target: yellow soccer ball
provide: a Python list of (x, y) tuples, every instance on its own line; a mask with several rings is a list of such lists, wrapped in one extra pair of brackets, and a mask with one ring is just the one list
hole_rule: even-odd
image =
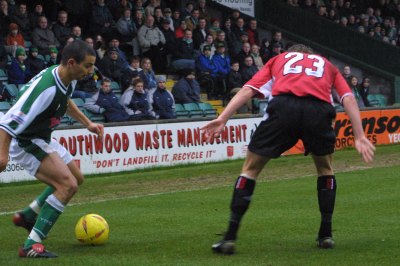
[(108, 240), (109, 234), (109, 227), (107, 221), (101, 216), (97, 214), (87, 214), (79, 219), (75, 227), (75, 233), (77, 240), (83, 244), (98, 245), (104, 244)]

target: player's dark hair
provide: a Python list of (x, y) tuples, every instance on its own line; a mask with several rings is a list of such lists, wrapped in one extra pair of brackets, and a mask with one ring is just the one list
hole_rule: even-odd
[(303, 44), (295, 44), (291, 46), (288, 50), (288, 52), (298, 52), (309, 53), (309, 54), (313, 53), (313, 49), (312, 48), (307, 46)]
[(88, 55), (96, 57), (96, 54), (94, 50), (85, 42), (81, 40), (76, 40), (71, 43), (67, 45), (63, 48), (62, 55), (61, 63), (62, 65), (66, 65), (69, 59), (74, 59), (78, 64), (82, 62), (85, 58)]

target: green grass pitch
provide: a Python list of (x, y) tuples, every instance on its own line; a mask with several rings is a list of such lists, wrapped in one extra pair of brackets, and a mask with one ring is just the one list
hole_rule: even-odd
[[(43, 188), (43, 184), (32, 182), (0, 185), (0, 265), (302, 265), (400, 265), (400, 259), (400, 180), (400, 145), (378, 147), (375, 162), (370, 165), (364, 164), (354, 150), (339, 151), (335, 155), (335, 166), (338, 188), (333, 228), (336, 247), (332, 250), (320, 250), (314, 245), (319, 223), (319, 216), (316, 192), (316, 179), (311, 158), (302, 156), (287, 156), (271, 162), (260, 176), (251, 206), (243, 221), (237, 246), (238, 254), (231, 256), (222, 256), (211, 253), (211, 245), (222, 238), (218, 235), (226, 229), (233, 183), (240, 171), (242, 160), (146, 170), (88, 177), (53, 229), (45, 243), (47, 248), (61, 257), (51, 260), (21, 259), (17, 257), (17, 250), (27, 236), (27, 232), (12, 225), (11, 218), (13, 212), (26, 206)], [(75, 222), (86, 213), (98, 213), (106, 219), (110, 226), (110, 240), (103, 246), (82, 246), (74, 237)]]

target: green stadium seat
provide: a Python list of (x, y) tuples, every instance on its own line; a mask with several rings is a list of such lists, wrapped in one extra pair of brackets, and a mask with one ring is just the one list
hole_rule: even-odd
[(177, 116), (178, 119), (185, 119), (190, 118), (190, 116), (189, 111), (185, 110), (185, 109), (182, 104), (175, 104), (175, 112)]
[(45, 61), (45, 57), (43, 55), (39, 54), (38, 54), (37, 58), (42, 60)]
[(27, 52), (32, 45), (32, 42), (25, 40), (25, 50), (26, 48)]
[(105, 118), (103, 114), (96, 114), (85, 110), (85, 115), (87, 115), (90, 120), (97, 123), (105, 123)]
[(121, 93), (121, 88), (118, 82), (112, 81), (111, 84), (111, 88), (114, 93)]
[(14, 98), (18, 96), (19, 90), (15, 84), (4, 84), (5, 88), (9, 93), (13, 98), (14, 96)]
[(217, 109), (214, 109), (212, 105), (209, 103), (205, 102), (201, 102), (199, 103), (198, 104), (199, 108), (203, 111), (203, 115), (206, 117), (216, 117), (217, 115)]
[(376, 96), (375, 94), (369, 94), (367, 97), (367, 98), (369, 102), (371, 107), (379, 107), (380, 105), (379, 101)]
[(7, 102), (2, 101), (1, 103), (0, 101), (0, 112), (5, 113), (11, 108), (11, 104)]
[(375, 94), (375, 99), (379, 102), (379, 106), (383, 107), (387, 106), (387, 99), (385, 95), (381, 94)]
[(0, 69), (0, 81), (7, 81), (8, 79), (8, 77), (5, 71), (6, 70)]
[(72, 100), (77, 106), (77, 107), (81, 109), (81, 107), (82, 109), (85, 103), (83, 99), (79, 98), (72, 98)]
[(203, 112), (196, 103), (184, 103), (183, 106), (185, 110), (189, 111), (190, 118), (203, 117)]

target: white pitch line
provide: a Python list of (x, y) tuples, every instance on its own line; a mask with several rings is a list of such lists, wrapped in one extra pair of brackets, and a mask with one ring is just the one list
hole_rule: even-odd
[[(107, 199), (103, 199), (87, 202), (76, 203), (72, 204), (68, 204), (68, 206), (79, 206), (83, 205), (100, 203), (119, 200), (132, 199), (148, 197), (164, 195), (186, 192), (203, 191), (216, 188), (225, 187), (231, 187), (231, 183), (230, 185), (215, 186), (193, 189), (189, 189), (172, 191), (146, 194), (121, 197), (111, 198)], [(341, 171), (337, 171), (336, 173), (342, 173), (368, 169), (373, 168), (371, 167), (367, 166), (365, 167), (358, 167), (354, 169), (349, 169)], [(264, 180), (256, 181), (259, 183), (279, 181), (281, 180), (296, 179), (292, 177), (285, 177), (287, 178), (282, 178), (270, 180)], [(16, 210), (14, 211), (4, 212), (0, 212), (0, 216), (3, 216), (13, 214), (18, 211), (20, 211), (21, 210)], [(312, 176), (316, 176), (313, 174), (309, 175), (305, 175), (297, 178), (304, 178)]]

